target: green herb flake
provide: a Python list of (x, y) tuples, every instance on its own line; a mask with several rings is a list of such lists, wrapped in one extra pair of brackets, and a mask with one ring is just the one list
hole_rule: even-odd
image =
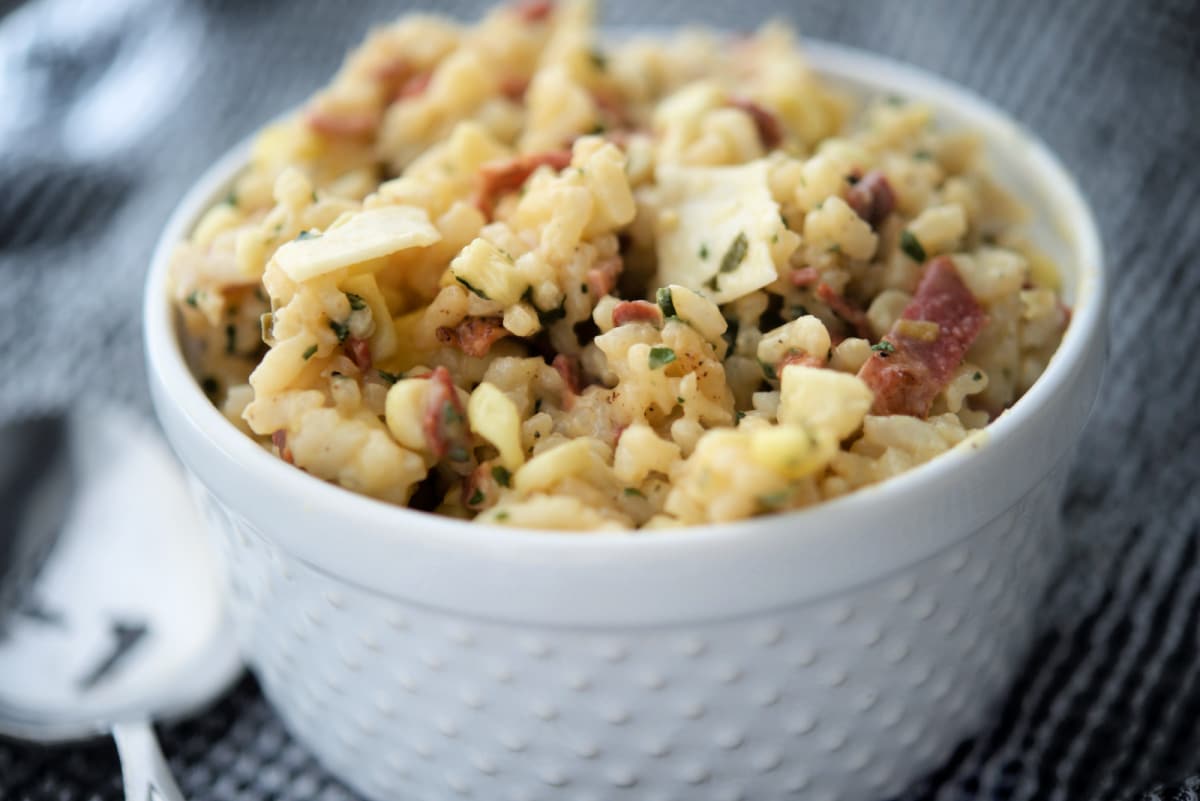
[(509, 518), (509, 513), (506, 511), (498, 511), (495, 516), (495, 520), (498, 522), (506, 522)]
[(677, 312), (674, 306), (671, 287), (659, 287), (656, 292), (656, 301), (665, 318), (677, 317)]
[(451, 461), (458, 462), (467, 462), (469, 459), (469, 455), (467, 449), (459, 444), (449, 448), (448, 455)]
[(762, 370), (764, 377), (771, 382), (777, 379), (777, 374), (774, 366), (760, 359), (757, 359)]
[(719, 291), (719, 275), (715, 274), (702, 285), (715, 292)]
[(496, 483), (503, 487), (509, 487), (511, 482), (511, 473), (503, 466), (497, 465), (492, 468), (491, 473)]
[(739, 410), (735, 410), (735, 422), (739, 422), (745, 418), (746, 412)]
[(787, 504), (791, 497), (791, 490), (786, 489), (762, 495), (758, 497), (759, 504), (768, 509), (778, 509)]
[(701, 243), (698, 254), (701, 260), (707, 260), (709, 255), (709, 251), (708, 247), (706, 243)]
[(188, 294), (185, 301), (188, 306), (192, 308), (198, 308), (199, 298), (201, 292), (197, 290)]
[(920, 161), (930, 161), (933, 159), (933, 155), (929, 150), (923, 149), (919, 149), (913, 153), (913, 159)]
[(886, 340), (881, 340), (881, 341), (871, 346), (870, 350), (879, 353), (883, 358), (896, 352), (893, 344)]
[(476, 488), (474, 492), (466, 503), (470, 506), (477, 506), (481, 504), (486, 500), (486, 496), (480, 489)]
[(676, 361), (677, 357), (674, 350), (665, 346), (655, 346), (650, 349), (648, 360), (649, 367), (653, 370), (661, 369), (666, 365)]
[(487, 294), (483, 291), (475, 287), (462, 277), (455, 276), (456, 280), (469, 291), (479, 297), (485, 300), (490, 300)]
[(926, 260), (926, 253), (918, 238), (909, 230), (905, 229), (901, 235), (900, 246), (904, 253), (915, 262), (922, 263)]
[(238, 205), (238, 197), (235, 189), (231, 189), (227, 194), (223, 200), (223, 204), (236, 208)]
[(980, 371), (976, 371), (972, 377), (974, 381), (980, 381), (983, 379), (983, 375)]
[(394, 385), (396, 383), (402, 378), (402, 374), (397, 374), (377, 369), (378, 376), (390, 385)]
[(797, 318), (805, 316), (809, 314), (808, 308), (801, 304), (791, 306), (791, 311), (794, 317)]
[(592, 135), (603, 135), (607, 129), (603, 122), (598, 122), (590, 129), (589, 133)]
[(445, 423), (452, 424), (460, 422), (462, 418), (455, 405), (451, 400), (446, 400), (443, 407), (443, 419)]
[(237, 340), (237, 327), (233, 324), (227, 324), (225, 328), (226, 345), (225, 346), (226, 353), (231, 355), (236, 352)]
[(321, 235), (308, 230), (303, 230), (299, 232), (296, 238), (297, 241), (303, 241), (317, 238)]
[(901, 106), (905, 104), (904, 98), (894, 94), (892, 94), (885, 97), (884, 101), (887, 105), (896, 106)]
[(681, 396), (676, 396), (676, 400), (678, 404), (682, 405), (685, 403), (685, 399)]
[(827, 248), (825, 252), (832, 254), (839, 254), (842, 252), (841, 247), (839, 243), (834, 243)]
[(307, 361), (314, 355), (315, 355), (318, 349), (318, 345), (314, 344), (307, 348), (302, 355), (303, 360)]
[(627, 487), (622, 491), (626, 497), (637, 497), (644, 498), (645, 496), (643, 492), (637, 488), (633, 487)]
[(351, 309), (355, 311), (366, 309), (367, 305), (362, 297), (353, 293), (346, 293), (349, 303)]
[(201, 381), (201, 386), (206, 395), (213, 400), (218, 393), (220, 388), (219, 382), (213, 376), (207, 376)]
[(722, 258), (719, 270), (720, 273), (728, 273), (737, 269), (744, 259), (748, 250), (748, 240), (744, 232), (739, 232), (732, 242)]
[(780, 220), (785, 228), (788, 228), (789, 226), (788, 220), (782, 211), (780, 211)]
[(316, 190), (314, 189), (311, 194), (311, 202), (314, 203), (314, 204), (318, 202), (318, 195)]
[(592, 48), (589, 52), (589, 59), (596, 70), (603, 71), (607, 70), (608, 62), (606, 54), (598, 48)]
[(344, 342), (349, 335), (349, 329), (348, 325), (334, 320), (329, 320), (329, 328), (335, 333), (340, 343)]

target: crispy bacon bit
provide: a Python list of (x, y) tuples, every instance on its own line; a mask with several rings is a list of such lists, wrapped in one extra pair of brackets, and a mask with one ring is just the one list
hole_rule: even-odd
[(663, 318), (661, 310), (656, 304), (641, 300), (621, 301), (613, 308), (612, 317), (613, 325), (618, 326), (637, 322), (650, 323), (656, 325), (661, 324)]
[(784, 368), (790, 365), (798, 365), (811, 367), (822, 368), (827, 366), (827, 360), (818, 356), (814, 356), (802, 351), (796, 350), (791, 350), (781, 359), (776, 369), (776, 374), (782, 376)]
[(272, 435), (271, 439), (273, 444), (277, 450), (280, 457), (289, 464), (294, 464), (294, 458), (291, 450), (287, 445), (287, 429), (278, 429)]
[(503, 328), (502, 317), (468, 317), (455, 328), (439, 327), (436, 332), (439, 341), (458, 348), (466, 355), (475, 358), (480, 358), (486, 355), (495, 342), (509, 335), (508, 331)]
[(555, 4), (550, 0), (521, 0), (512, 6), (514, 12), (521, 21), (528, 23), (540, 22), (546, 19), (553, 10)]
[(586, 272), (585, 279), (590, 292), (596, 301), (608, 294), (615, 288), (617, 280), (623, 271), (623, 259), (619, 254), (601, 260)]
[(870, 338), (870, 327), (865, 312), (861, 309), (851, 304), (840, 294), (827, 284), (822, 282), (817, 285), (816, 295), (829, 306), (836, 315), (853, 329), (859, 337)]
[(399, 84), (398, 88), (393, 94), (393, 99), (397, 100), (410, 99), (424, 94), (432, 79), (432, 71), (425, 71), (412, 75)]
[(848, 188), (846, 195), (846, 201), (860, 218), (876, 229), (895, 209), (895, 195), (886, 177), (881, 171), (872, 170)]
[(764, 148), (769, 151), (779, 146), (783, 140), (783, 128), (777, 116), (759, 104), (751, 100), (743, 98), (734, 98), (729, 101), (728, 105), (743, 111), (752, 118)]
[(511, 76), (501, 79), (499, 86), (499, 90), (507, 99), (517, 102), (522, 101), (529, 84), (529, 79), (515, 76)]
[(558, 171), (570, 165), (572, 153), (568, 150), (560, 150), (519, 156), (486, 164), (482, 166), (479, 172), (479, 182), (474, 203), (490, 220), (493, 214), (496, 200), (505, 193), (518, 190), (537, 168), (544, 165)]
[(461, 474), (467, 474), (471, 469), (470, 432), (468, 428), (466, 415), (448, 370), (443, 366), (438, 366), (429, 377), (430, 383), (426, 396), (422, 424), (426, 441), (431, 452), (438, 460), (448, 457), (452, 469)]
[(816, 284), (820, 279), (820, 273), (815, 267), (804, 267), (793, 271), (789, 275), (789, 280), (794, 286), (804, 288)]
[(375, 133), (379, 120), (378, 114), (371, 112), (345, 113), (337, 114), (319, 109), (313, 109), (308, 112), (306, 122), (313, 131), (323, 136), (341, 139), (370, 139)]
[(581, 389), (580, 363), (577, 356), (561, 353), (554, 357), (551, 365), (559, 374), (563, 381), (566, 388), (563, 397), (563, 408), (568, 411), (573, 407), (575, 399), (580, 393)]
[[(903, 414), (926, 417), (936, 396), (950, 380), (986, 321), (985, 313), (959, 276), (950, 257), (942, 256), (929, 262), (915, 294), (897, 322), (858, 373), (875, 394), (872, 414)], [(905, 336), (902, 322), (914, 320), (937, 323), (939, 331), (937, 339), (929, 340)]]
[(369, 340), (357, 337), (348, 337), (344, 343), (344, 348), (347, 355), (361, 371), (367, 371), (372, 365), (372, 359)]

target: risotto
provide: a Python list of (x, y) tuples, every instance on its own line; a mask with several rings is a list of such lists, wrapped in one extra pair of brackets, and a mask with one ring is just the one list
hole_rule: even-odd
[(588, 4), (531, 1), (496, 9), (474, 26), (419, 14), (375, 31), (303, 110), (259, 133), (250, 160), (225, 199), (208, 210), (174, 256), (171, 277), (186, 353), (201, 385), (228, 419), (288, 463), (315, 476), (384, 501), (494, 524), (558, 530), (651, 529), (731, 520), (808, 506), (898, 474), (955, 446), (1013, 404), (1041, 374), (1069, 322), (1055, 267), (1022, 236), (1021, 207), (990, 178), (971, 132), (939, 130), (926, 106), (889, 96), (857, 104), (819, 81), (786, 29), (770, 25), (747, 37), (686, 30), (671, 38), (601, 43)]

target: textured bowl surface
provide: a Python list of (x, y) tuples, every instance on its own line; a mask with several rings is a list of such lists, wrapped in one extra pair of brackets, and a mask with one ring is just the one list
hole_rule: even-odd
[(339, 776), (372, 799), (735, 799), (871, 799), (892, 796), (941, 762), (975, 728), (1008, 683), (1027, 649), (1045, 584), (1060, 550), (1056, 518), (1067, 464), (1098, 389), (1104, 354), (1104, 281), (1096, 226), (1072, 179), (1042, 145), (985, 102), (918, 70), (844, 48), (811, 42), (805, 48), (818, 72), (854, 91), (898, 93), (932, 103), (942, 123), (983, 132), (994, 171), (1034, 210), (1034, 237), (1061, 264), (1074, 316), (1061, 348), (1033, 390), (972, 443), (883, 484), (799, 513), (642, 536), (565, 534), (492, 529), (387, 506), (309, 477), (268, 454), (226, 422), (207, 400), (183, 364), (165, 289), (170, 251), (246, 160), (244, 145), (216, 165), (182, 203), (163, 234), (147, 283), (145, 321), (152, 390), (167, 435), (189, 470), (226, 556), (232, 608), (244, 654), (290, 728)]

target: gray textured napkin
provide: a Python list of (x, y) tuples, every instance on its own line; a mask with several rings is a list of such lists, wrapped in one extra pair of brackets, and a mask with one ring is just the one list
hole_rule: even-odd
[[(1200, 4), (1193, 0), (841, 2), (708, 2), (613, 0), (605, 8), (610, 22), (665, 23), (692, 20), (737, 28), (777, 15), (796, 23), (804, 33), (867, 48), (932, 69), (996, 102), (1048, 142), (1080, 179), (1102, 222), (1111, 279), (1111, 350), (1105, 387), (1076, 463), (1064, 512), (1076, 554), (1055, 585), (1036, 646), (1000, 715), (906, 798), (1200, 798), (1200, 729), (1200, 492), (1199, 357), (1200, 191), (1194, 156), (1200, 145)], [(205, 0), (41, 0), (25, 3), (0, 2), (0, 420), (85, 399), (112, 399), (149, 413), (139, 334), (140, 286), (156, 233), (189, 183), (223, 150), (299, 100), (330, 73), (370, 24), (402, 13), (404, 3)], [(190, 798), (249, 801), (352, 798), (288, 737), (249, 679), (208, 714), (164, 730), (164, 746)], [(109, 744), (48, 750), (0, 742), (0, 798), (65, 801), (120, 798), (117, 764)], [(480, 3), (443, 3), (450, 12), (473, 17)]]

